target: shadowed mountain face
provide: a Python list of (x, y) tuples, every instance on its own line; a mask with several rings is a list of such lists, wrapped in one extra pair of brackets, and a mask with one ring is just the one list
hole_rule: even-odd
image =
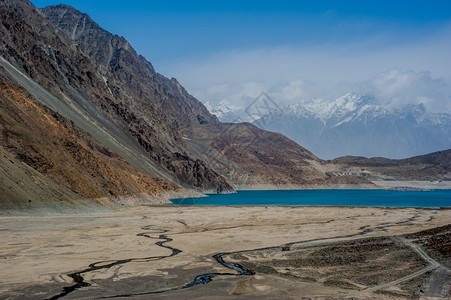
[[(0, 0), (0, 73), (2, 80), (2, 101), (1, 128), (2, 148), (17, 159), (61, 186), (85, 198), (118, 197), (141, 193), (154, 194), (180, 187), (202, 191), (224, 192), (233, 191), (234, 187), (260, 184), (281, 185), (325, 184), (328, 178), (317, 166), (322, 162), (310, 152), (282, 135), (261, 130), (250, 124), (222, 124), (212, 115), (174, 79), (169, 79), (155, 72), (151, 64), (138, 54), (124, 38), (106, 32), (85, 14), (65, 5), (37, 9), (28, 0)], [(70, 143), (58, 140), (59, 134), (70, 137)], [(133, 177), (129, 183), (124, 177)], [(76, 146), (68, 148), (68, 143)], [(154, 185), (160, 188), (149, 188)]]

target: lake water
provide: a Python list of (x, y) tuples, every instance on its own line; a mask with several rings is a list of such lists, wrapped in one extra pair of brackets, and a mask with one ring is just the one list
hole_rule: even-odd
[(373, 206), (396, 207), (451, 207), (451, 190), (413, 191), (366, 190), (275, 190), (271, 191), (239, 191), (233, 194), (210, 195), (207, 197), (196, 198), (174, 199), (170, 201), (176, 205), (204, 205), (217, 206), (266, 205), (276, 205), (293, 206), (298, 205), (321, 206)]

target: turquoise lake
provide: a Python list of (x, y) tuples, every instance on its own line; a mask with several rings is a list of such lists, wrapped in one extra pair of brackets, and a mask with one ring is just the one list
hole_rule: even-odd
[(208, 197), (194, 198), (174, 199), (170, 201), (176, 205), (235, 206), (258, 205), (263, 206), (270, 205), (293, 206), (299, 205), (310, 206), (371, 206), (394, 207), (451, 207), (451, 190), (411, 191), (369, 190), (273, 190), (269, 191), (239, 191), (233, 194), (209, 195)]

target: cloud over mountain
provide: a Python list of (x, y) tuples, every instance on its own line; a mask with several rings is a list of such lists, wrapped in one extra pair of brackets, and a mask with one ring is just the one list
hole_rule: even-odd
[(372, 95), (378, 100), (380, 104), (389, 107), (395, 107), (408, 104), (424, 104), (429, 110), (437, 112), (451, 111), (451, 88), (443, 78), (434, 78), (429, 71), (415, 72), (411, 70), (405, 71), (398, 69), (393, 69), (386, 72), (381, 73), (369, 80), (361, 84), (360, 88), (356, 87), (361, 93)]
[(382, 105), (411, 104), (423, 103), (430, 109), (436, 111), (444, 109), (451, 113), (450, 99), (451, 93), (451, 63), (448, 57), (451, 50), (451, 43), (448, 37), (450, 31), (449, 26), (445, 25), (428, 35), (420, 33), (415, 38), (401, 39), (396, 35), (390, 35), (386, 33), (376, 34), (360, 40), (326, 41), (294, 46), (289, 44), (267, 47), (226, 50), (207, 56), (167, 65), (163, 71), (174, 75), (194, 94), (203, 102), (217, 103), (222, 100), (226, 100), (232, 104), (246, 106), (248, 100), (257, 96), (264, 90), (282, 104), (293, 103), (300, 99), (319, 98), (335, 98), (352, 91), (362, 94), (369, 94), (380, 100)]

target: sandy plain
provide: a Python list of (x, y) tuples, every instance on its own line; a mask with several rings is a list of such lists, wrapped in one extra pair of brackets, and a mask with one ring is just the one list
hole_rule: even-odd
[[(88, 214), (0, 216), (0, 299), (91, 299), (108, 298), (147, 299), (347, 299), (394, 299), (401, 298), (448, 299), (451, 295), (451, 263), (446, 254), (450, 244), (451, 209), (335, 207), (195, 207), (162, 206), (158, 207), (140, 207)], [(443, 256), (430, 247), (430, 236), (438, 237)], [(410, 234), (443, 226), (441, 230), (431, 231), (422, 239)]]

